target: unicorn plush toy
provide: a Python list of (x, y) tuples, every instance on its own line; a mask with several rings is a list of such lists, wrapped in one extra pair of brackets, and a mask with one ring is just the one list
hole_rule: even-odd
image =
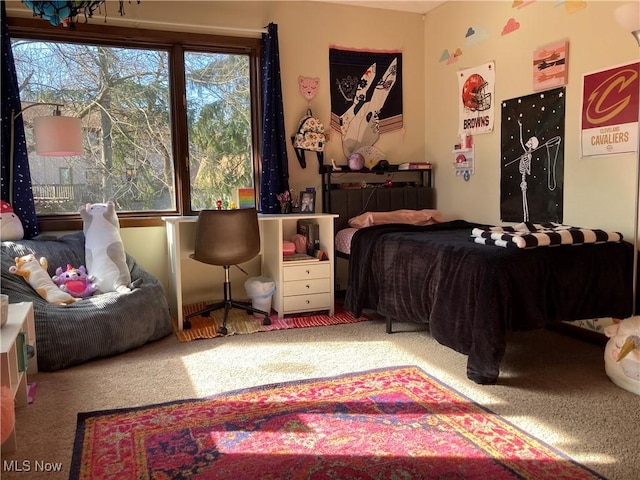
[(605, 327), (605, 333), (609, 339), (606, 345), (604, 357), (606, 373), (615, 384), (635, 394), (640, 395), (640, 316), (634, 316), (609, 326)]

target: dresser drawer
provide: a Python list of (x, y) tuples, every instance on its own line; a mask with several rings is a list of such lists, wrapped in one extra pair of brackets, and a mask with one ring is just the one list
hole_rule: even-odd
[(291, 266), (285, 265), (283, 268), (283, 278), (284, 282), (308, 279), (325, 278), (330, 278), (331, 270), (330, 262), (317, 262), (319, 263)]
[(322, 278), (320, 279), (311, 279), (287, 282), (283, 282), (283, 296), (301, 295), (330, 292), (330, 278)]
[(284, 310), (285, 313), (289, 312), (308, 311), (323, 309), (328, 309), (332, 308), (332, 299), (330, 293), (317, 293), (319, 294), (314, 294), (291, 296), (286, 296), (283, 298)]

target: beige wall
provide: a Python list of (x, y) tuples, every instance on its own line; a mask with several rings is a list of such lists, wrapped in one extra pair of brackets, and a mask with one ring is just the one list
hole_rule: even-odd
[[(248, 2), (160, 1), (142, 0), (140, 4), (125, 3), (125, 17), (121, 19), (117, 13), (117, 2), (109, 2), (107, 20), (110, 25), (222, 34), (247, 34), (227, 29), (234, 27), (259, 30), (272, 22), (278, 25), (285, 121), (288, 136), (297, 129), (300, 118), (305, 114), (308, 104), (299, 92), (297, 82), (299, 75), (320, 78), (320, 92), (311, 103), (312, 110), (328, 127), (330, 118), (329, 72), (328, 53), (331, 45), (355, 48), (382, 49), (399, 49), (403, 50), (405, 103), (404, 107), (405, 131), (386, 134), (381, 137), (376, 146), (387, 153), (392, 163), (400, 163), (405, 158), (424, 158), (425, 105), (424, 82), (424, 59), (423, 20), (421, 15), (314, 2)], [(167, 285), (167, 251), (164, 228), (132, 228), (121, 231), (126, 250)], [(315, 154), (307, 154), (307, 169), (301, 168), (289, 143), (288, 150), (291, 187), (301, 189), (312, 185), (320, 191), (320, 181)], [(346, 163), (338, 137), (334, 135), (327, 145), (325, 156), (327, 164), (332, 157), (339, 163)], [(11, 1), (7, 3), (8, 16), (31, 17), (29, 10), (19, 2)], [(92, 23), (103, 22), (99, 15), (91, 19)], [(250, 35), (261, 36), (258, 31)]]
[[(229, 34), (234, 32), (212, 28), (218, 26), (259, 29), (271, 22), (278, 24), (286, 132), (294, 131), (308, 104), (298, 91), (298, 75), (320, 77), (320, 93), (310, 104), (314, 112), (328, 127), (330, 111), (328, 51), (331, 45), (372, 49), (399, 49), (403, 50), (404, 131), (383, 135), (375, 146), (386, 153), (392, 163), (424, 158), (436, 164), (436, 183), (439, 207), (447, 217), (499, 224), (500, 138), (499, 110), (493, 133), (476, 136), (476, 172), (468, 183), (453, 174), (451, 149), (457, 140), (457, 71), (493, 60), (496, 64), (496, 86), (494, 102), (532, 93), (531, 66), (533, 49), (566, 38), (570, 44), (565, 147), (564, 222), (572, 224), (618, 230), (632, 238), (635, 162), (635, 155), (580, 159), (578, 126), (582, 74), (606, 67), (638, 60), (640, 51), (632, 36), (617, 27), (612, 11), (620, 2), (583, 2), (587, 7), (571, 15), (553, 1), (539, 1), (521, 9), (513, 9), (511, 1), (450, 1), (425, 15), (313, 2), (158, 2), (143, 0), (140, 4), (125, 4), (126, 17), (120, 19), (114, 6), (110, 5), (107, 23), (117, 25)], [(126, 249), (166, 284), (167, 251), (162, 228), (123, 230)], [(290, 184), (294, 188), (320, 185), (315, 156), (309, 156), (307, 169), (301, 169), (289, 145)], [(481, 27), (490, 34), (487, 40), (472, 47), (464, 47), (464, 34), (469, 26)], [(346, 162), (335, 133), (325, 152), (326, 164), (333, 157), (340, 163)], [(464, 52), (457, 62), (448, 65), (439, 61), (443, 49), (454, 51), (459, 46)], [(504, 36), (499, 33), (509, 17), (515, 17), (522, 26), (517, 32)], [(7, 2), (9, 16), (31, 16), (20, 2)], [(102, 22), (97, 16), (91, 22)]]
[[(632, 238), (636, 154), (580, 159), (579, 128), (583, 74), (616, 65), (637, 61), (640, 57), (640, 50), (632, 35), (618, 27), (612, 11), (623, 2), (595, 1), (567, 3), (583, 3), (587, 7), (569, 15), (564, 5), (556, 6), (556, 2), (536, 2), (524, 8), (514, 9), (510, 1), (487, 2), (453, 1), (440, 6), (427, 16), (425, 41), (426, 61), (426, 142), (427, 156), (438, 165), (437, 175), (438, 205), (446, 215), (500, 225), (499, 195), (500, 169), (500, 108), (496, 110), (495, 125), (492, 133), (475, 136), (476, 152), (476, 172), (469, 182), (453, 175), (451, 151), (457, 139), (457, 71), (495, 60), (496, 82), (494, 103), (532, 93), (532, 51), (545, 45), (564, 39), (569, 41), (569, 78), (566, 94), (564, 193), (564, 223), (621, 231), (628, 240)], [(469, 26), (486, 31), (489, 38), (474, 46), (465, 47), (464, 36)], [(463, 53), (454, 64), (439, 61), (443, 49), (454, 51), (459, 46)], [(521, 24), (518, 31), (502, 36), (502, 28), (511, 16)]]

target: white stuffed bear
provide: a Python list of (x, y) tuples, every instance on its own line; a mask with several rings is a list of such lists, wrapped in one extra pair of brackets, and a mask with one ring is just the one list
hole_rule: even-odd
[(605, 334), (609, 339), (605, 347), (605, 352), (604, 356), (606, 373), (615, 384), (635, 394), (640, 395), (640, 316), (634, 316), (617, 323), (605, 327)]
[(85, 236), (85, 256), (87, 270), (89, 274), (95, 277), (95, 282), (100, 292), (116, 291), (122, 293), (131, 291), (131, 276), (126, 261), (126, 256), (120, 233), (119, 221), (115, 211), (115, 205), (111, 200), (106, 203), (95, 203), (80, 207), (79, 211), (83, 221), (83, 229)]

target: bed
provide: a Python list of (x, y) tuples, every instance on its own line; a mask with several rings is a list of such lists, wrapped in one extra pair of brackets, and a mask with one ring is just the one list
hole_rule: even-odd
[[(386, 224), (350, 230), (348, 245), (335, 252), (336, 256), (349, 258), (349, 277), (344, 306), (358, 316), (365, 309), (373, 310), (387, 319), (387, 332), (391, 333), (394, 319), (428, 324), (430, 335), (440, 343), (468, 356), (467, 377), (479, 384), (497, 383), (500, 365), (505, 352), (507, 333), (541, 328), (556, 323), (603, 317), (624, 318), (631, 315), (633, 247), (626, 241), (607, 241), (599, 243), (513, 248), (480, 243), (471, 235), (475, 230), (488, 230), (491, 226), (458, 220), (425, 226)], [(333, 211), (340, 215), (336, 222), (336, 246), (340, 232), (349, 229), (349, 219), (366, 211), (389, 211), (408, 208), (421, 209), (434, 207), (434, 190), (428, 187), (417, 188), (341, 190), (331, 190)]]
[(572, 321), (601, 317), (623, 318), (631, 314), (633, 246), (625, 241), (526, 248), (504, 248), (500, 246), (475, 243), (472, 237), (473, 229), (489, 229), (487, 225), (457, 220), (426, 226), (394, 224), (373, 226), (358, 230), (352, 239), (345, 307), (357, 315), (365, 308), (374, 310), (387, 318), (387, 331), (391, 333), (391, 320), (398, 319), (428, 323), (430, 334), (440, 343), (468, 356), (467, 377), (479, 384), (497, 383), (500, 363), (505, 352), (507, 332), (541, 328), (553, 322)]

